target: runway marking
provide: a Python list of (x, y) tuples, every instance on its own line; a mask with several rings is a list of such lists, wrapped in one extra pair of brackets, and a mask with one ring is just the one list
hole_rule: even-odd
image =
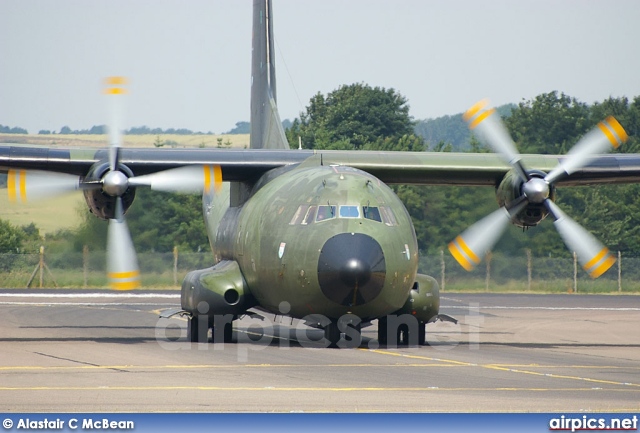
[(526, 388), (504, 387), (489, 388), (485, 387), (476, 388), (464, 387), (276, 387), (272, 386), (252, 387), (193, 386), (184, 386), (88, 386), (84, 387), (78, 386), (48, 386), (26, 387), (0, 387), (0, 391), (165, 391), (188, 390), (215, 391), (260, 391), (293, 392), (382, 392), (404, 391), (425, 392), (431, 391), (450, 392), (494, 391), (515, 392), (583, 392), (590, 391), (613, 392), (637, 392), (632, 389), (613, 388), (611, 389), (597, 388), (562, 388), (532, 387)]
[[(173, 300), (181, 298), (179, 293), (167, 293), (163, 294), (151, 293), (94, 293), (0, 293), (0, 299), (5, 298), (28, 298), (51, 299), (127, 299), (135, 300), (140, 299), (169, 299)], [(38, 301), (0, 301), (0, 306), (4, 305), (13, 306), (97, 306), (101, 307), (116, 306), (150, 306), (165, 305), (161, 302), (150, 303), (140, 302), (60, 302)]]
[(434, 364), (418, 363), (420, 364), (240, 364), (218, 365), (159, 365), (155, 366), (151, 365), (147, 366), (133, 365), (95, 365), (71, 366), (0, 366), (0, 371), (14, 371), (29, 370), (34, 371), (41, 370), (45, 371), (52, 370), (143, 370), (156, 370), (161, 369), (174, 370), (183, 369), (187, 370), (192, 369), (239, 369), (262, 368), (341, 368), (349, 367), (358, 368), (374, 367), (372, 368), (406, 367), (412, 368), (419, 367), (442, 367), (446, 368), (455, 367), (463, 367), (465, 366), (449, 365), (440, 363)]
[(554, 365), (532, 364), (490, 364), (497, 367), (514, 368), (548, 368), (563, 369), (567, 368), (572, 369), (613, 369), (636, 370), (640, 370), (640, 367), (609, 366), (604, 365)]
[[(465, 368), (478, 366), (499, 369), (531, 368), (578, 369), (606, 369), (613, 370), (617, 369), (634, 370), (640, 370), (640, 367), (602, 366), (591, 366), (571, 365), (567, 366), (557, 365), (543, 365), (527, 364), (523, 365), (493, 364), (479, 365), (449, 360), (437, 360), (437, 363), (377, 364), (366, 363), (350, 364), (235, 364), (223, 365), (219, 364), (185, 365), (94, 365), (72, 366), (0, 366), (0, 371), (40, 371), (63, 370), (157, 370), (165, 369), (170, 370), (229, 369), (281, 368), (369, 368), (389, 368), (393, 367), (410, 368)], [(398, 356), (409, 357), (406, 355), (398, 354)]]
[(476, 307), (464, 306), (441, 306), (440, 310), (454, 309), (469, 310), (469, 308), (476, 308), (482, 310), (536, 310), (559, 311), (640, 311), (640, 307), (545, 307), (527, 306), (519, 307), (497, 306), (480, 306)]
[[(152, 303), (132, 302), (124, 303), (126, 302), (81, 302), (39, 302), (35, 301), (31, 302), (23, 301), (24, 302), (16, 301), (1, 301), (0, 306), (4, 305), (11, 306), (100, 306), (104, 307), (113, 306), (149, 306), (166, 305), (159, 302)], [(165, 304), (169, 306), (174, 304)]]
[[(426, 360), (451, 363), (457, 365), (463, 365), (484, 368), (499, 371), (504, 371), (521, 374), (525, 374), (552, 378), (555, 379), (564, 379), (582, 381), (593, 383), (631, 387), (636, 387), (640, 388), (640, 384), (636, 383), (606, 380), (575, 376), (552, 374), (554, 373), (544, 373), (532, 371), (516, 369), (517, 368), (504, 367), (498, 364), (479, 364), (460, 361), (437, 358), (417, 355), (411, 355), (400, 353), (390, 352), (382, 350), (370, 350), (371, 352), (384, 355), (397, 356), (413, 359), (422, 359)], [(359, 349), (362, 350), (369, 350), (367, 349)]]
[(175, 299), (180, 299), (180, 293), (168, 293), (164, 294), (150, 293), (94, 293), (31, 293), (8, 293), (0, 293), (0, 298), (82, 298), (137, 298), (141, 299), (150, 298)]

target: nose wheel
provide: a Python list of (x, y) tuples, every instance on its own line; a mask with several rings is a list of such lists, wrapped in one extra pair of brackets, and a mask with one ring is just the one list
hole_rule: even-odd
[(233, 337), (233, 321), (237, 319), (237, 316), (233, 316), (233, 320), (225, 320), (224, 316), (217, 324), (215, 320), (213, 324), (209, 327), (209, 319), (207, 315), (199, 315), (195, 316), (189, 317), (187, 331), (187, 341), (195, 343), (204, 343), (208, 342), (208, 332), (211, 327), (211, 343), (232, 343)]
[(361, 323), (356, 324), (347, 322), (339, 325), (338, 321), (332, 321), (324, 327), (324, 337), (329, 343), (329, 348), (356, 348), (360, 346), (362, 338), (361, 335)]

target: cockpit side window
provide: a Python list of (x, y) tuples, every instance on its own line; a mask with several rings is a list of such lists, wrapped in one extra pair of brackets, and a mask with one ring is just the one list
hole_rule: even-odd
[(309, 208), (302, 223), (302, 225), (306, 225), (311, 223), (314, 220), (316, 212), (317, 206), (309, 206)]
[(318, 206), (318, 210), (316, 220), (318, 222), (337, 217), (336, 216), (336, 206), (334, 205), (321, 205), (323, 206)]
[(292, 225), (296, 225), (301, 223), (303, 219), (306, 214), (309, 207), (309, 205), (300, 205), (296, 211), (289, 224)]
[(380, 212), (378, 207), (365, 206), (362, 207), (364, 218), (372, 220), (379, 222), (382, 222)]
[(344, 205), (339, 207), (339, 214), (340, 218), (358, 218), (360, 217), (359, 206)]
[(380, 212), (382, 220), (387, 226), (394, 226), (398, 225), (396, 218), (391, 208), (390, 208), (386, 206), (380, 206)]

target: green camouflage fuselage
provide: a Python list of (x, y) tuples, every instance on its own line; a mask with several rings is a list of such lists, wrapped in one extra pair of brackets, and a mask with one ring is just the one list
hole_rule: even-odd
[(216, 262), (228, 260), (237, 262), (250, 294), (261, 307), (275, 313), (282, 313), (281, 302), (288, 302), (288, 315), (300, 318), (312, 314), (322, 314), (332, 320), (350, 312), (364, 319), (373, 319), (399, 310), (407, 301), (416, 277), (418, 261), (417, 241), (410, 217), (403, 205), (390, 188), (370, 174), (353, 168), (305, 163), (293, 169), (265, 176), (271, 180), (258, 182), (247, 200), (239, 207), (229, 207), (230, 188), (228, 184), (208, 202), (205, 198), (205, 219)]

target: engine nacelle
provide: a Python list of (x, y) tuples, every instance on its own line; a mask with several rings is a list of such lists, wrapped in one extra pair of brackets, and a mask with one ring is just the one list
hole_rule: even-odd
[[(107, 194), (99, 187), (94, 189), (87, 189), (83, 190), (84, 195), (91, 212), (98, 217), (104, 220), (115, 218), (116, 197)], [(93, 165), (84, 179), (86, 181), (98, 181), (102, 179), (105, 174), (109, 171), (109, 164), (105, 162), (99, 163)], [(123, 211), (126, 212), (133, 202), (135, 195), (135, 188), (128, 188), (122, 196)], [(133, 173), (129, 168), (123, 165), (119, 165), (117, 169), (128, 177), (132, 177)]]
[(210, 268), (189, 272), (182, 283), (181, 296), (181, 308), (195, 316), (202, 315), (208, 315), (211, 322), (214, 315), (223, 315), (227, 314), (238, 315), (244, 313), (250, 308), (258, 304), (251, 293), (236, 261), (223, 260)]
[(411, 291), (409, 297), (401, 309), (393, 313), (396, 315), (409, 314), (415, 317), (421, 322), (427, 323), (435, 316), (439, 314), (439, 307), (440, 303), (439, 292), (439, 286), (437, 282), (433, 277), (422, 274), (417, 274), (415, 283)]
[[(508, 209), (515, 200), (523, 196), (523, 189), (524, 182), (514, 170), (509, 170), (499, 185), (496, 190), (496, 196), (499, 206), (504, 206)], [(548, 212), (543, 203), (529, 203), (523, 210), (514, 217), (513, 222), (516, 226), (525, 228), (535, 226), (538, 224), (547, 216)], [(547, 175), (543, 172), (534, 170), (527, 173), (532, 177), (543, 178)], [(555, 202), (555, 186), (549, 186), (549, 198)]]

